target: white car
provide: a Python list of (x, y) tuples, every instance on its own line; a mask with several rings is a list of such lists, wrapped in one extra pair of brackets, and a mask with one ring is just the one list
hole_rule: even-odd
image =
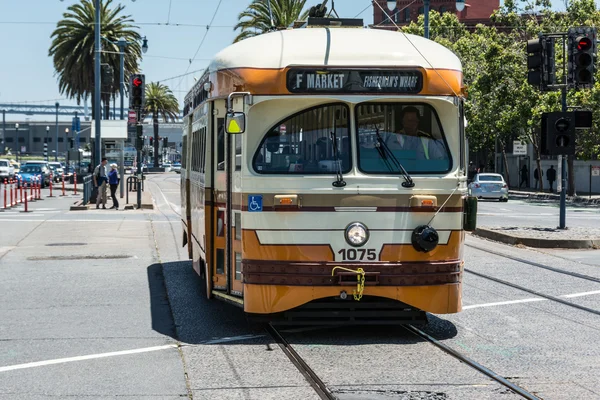
[(8, 159), (0, 159), (0, 179), (4, 180), (5, 179), (12, 179), (15, 175), (15, 168), (13, 167)]
[(493, 173), (480, 173), (475, 176), (473, 180), (469, 185), (469, 194), (480, 199), (496, 199), (502, 202), (508, 202), (508, 187), (502, 175)]
[(172, 167), (173, 166), (169, 163), (163, 163), (164, 172), (170, 172)]

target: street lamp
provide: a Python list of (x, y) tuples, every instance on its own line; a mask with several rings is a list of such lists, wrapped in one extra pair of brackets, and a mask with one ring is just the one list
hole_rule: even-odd
[(16, 144), (15, 147), (15, 151), (17, 158), (17, 164), (19, 161), (19, 154), (20, 152), (18, 146), (19, 146), (18, 141), (19, 137), (18, 132), (19, 128), (19, 124), (17, 122), (15, 125), (16, 132), (16, 136), (15, 140)]

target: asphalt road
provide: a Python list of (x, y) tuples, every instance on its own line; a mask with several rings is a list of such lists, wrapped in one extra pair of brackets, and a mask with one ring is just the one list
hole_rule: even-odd
[[(82, 212), (63, 212), (73, 199), (48, 199), (33, 205), (32, 214), (0, 213), (0, 395), (0, 399), (96, 398), (293, 399), (317, 399), (317, 395), (276, 344), (260, 327), (248, 324), (242, 310), (216, 300), (206, 301), (203, 285), (195, 275), (181, 245), (179, 197), (179, 174), (150, 175), (147, 187), (152, 193), (158, 209), (151, 211), (94, 210)], [(452, 315), (431, 315), (426, 332), (543, 399), (600, 399), (600, 348), (600, 317), (466, 272), (464, 276), (463, 312)], [(391, 327), (367, 327), (283, 332), (286, 338), (339, 399), (508, 399), (521, 397), (403, 329)], [(589, 252), (545, 252), (512, 247), (468, 236), (467, 244), (484, 248), (465, 247), (465, 268), (600, 311), (600, 283), (538, 268), (488, 253), (487, 249), (600, 279), (600, 271)], [(480, 203), (480, 220), (508, 221), (502, 208), (522, 215), (509, 220), (543, 223), (559, 210), (549, 206), (511, 201), (507, 203)], [(597, 210), (584, 210), (583, 224), (598, 216)], [(140, 353), (113, 353), (126, 350)]]

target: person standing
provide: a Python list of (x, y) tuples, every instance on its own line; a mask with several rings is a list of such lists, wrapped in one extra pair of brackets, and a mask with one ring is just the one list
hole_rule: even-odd
[(556, 169), (555, 171), (553, 164), (546, 172), (547, 179), (549, 183), (550, 191), (552, 194), (553, 190), (553, 184), (556, 179)]
[(116, 195), (116, 191), (117, 191), (120, 179), (118, 175), (118, 168), (117, 164), (111, 164), (111, 169), (108, 175), (108, 182), (110, 186), (110, 190), (111, 196), (113, 203), (112, 209), (119, 209), (119, 204)]
[(528, 174), (528, 170), (526, 165), (524, 164), (521, 169), (521, 179), (519, 187), (520, 189), (524, 183), (526, 188), (527, 186)]
[(96, 202), (96, 209), (98, 209), (101, 201), (102, 203), (102, 208), (106, 209), (107, 194), (106, 193), (107, 179), (108, 181), (106, 168), (107, 160), (106, 158), (102, 158), (101, 162), (94, 170), (93, 179), (95, 188), (98, 188), (98, 192)]

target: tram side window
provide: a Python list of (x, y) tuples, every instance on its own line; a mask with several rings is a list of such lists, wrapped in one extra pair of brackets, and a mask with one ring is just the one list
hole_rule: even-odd
[(409, 173), (444, 173), (449, 171), (452, 165), (451, 155), (440, 123), (435, 109), (426, 104), (388, 103), (364, 103), (356, 106), (357, 133), (359, 168), (362, 172), (372, 174), (396, 174), (400, 173), (397, 166), (386, 157), (382, 156), (376, 145), (380, 140)]
[[(351, 167), (351, 157), (349, 131), (349, 108), (343, 104), (329, 104), (315, 107), (305, 110), (283, 120), (275, 125), (267, 132), (253, 158), (253, 168), (257, 173), (266, 174), (334, 174), (338, 169), (339, 162), (344, 173), (349, 172)], [(335, 139), (331, 133), (335, 131)]]
[(205, 172), (205, 165), (206, 135), (206, 126), (197, 131), (192, 133), (192, 163), (191, 167), (193, 171), (200, 172)]

